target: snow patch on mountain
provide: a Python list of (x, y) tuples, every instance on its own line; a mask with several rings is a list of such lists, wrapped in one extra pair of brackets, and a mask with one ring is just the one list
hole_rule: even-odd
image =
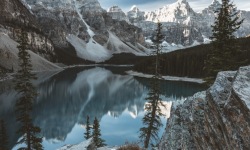
[(83, 40), (72, 34), (69, 34), (67, 37), (67, 41), (74, 47), (77, 53), (77, 56), (86, 60), (97, 62), (102, 62), (111, 58), (112, 54), (105, 48), (98, 43), (93, 40), (93, 38), (90, 39), (88, 43), (87, 43)]
[[(131, 53), (136, 55), (139, 56), (147, 55), (148, 54), (147, 49), (147, 48), (140, 46), (137, 47), (130, 43), (125, 43), (119, 39), (116, 35), (110, 32), (109, 33), (109, 38), (107, 46), (108, 46), (108, 49), (112, 49), (113, 51), (113, 53)], [(137, 48), (140, 47), (141, 47), (141, 49)], [(135, 43), (138, 44), (140, 43)]]

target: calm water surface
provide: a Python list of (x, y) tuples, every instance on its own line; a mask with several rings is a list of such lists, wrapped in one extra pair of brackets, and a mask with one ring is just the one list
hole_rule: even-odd
[[(138, 136), (138, 132), (142, 124), (141, 120), (144, 114), (144, 106), (149, 86), (148, 79), (142, 78), (136, 78), (130, 75), (126, 75), (124, 71), (130, 69), (125, 67), (110, 67), (106, 68), (96, 67), (80, 67), (68, 69), (60, 72), (46, 72), (37, 74), (38, 79), (35, 83), (39, 95), (34, 105), (33, 114), (34, 123), (42, 129), (41, 133), (44, 138), (43, 143), (45, 150), (54, 150), (66, 144), (76, 144), (84, 141), (85, 124), (86, 116), (89, 115), (92, 123), (95, 116), (100, 122), (102, 137), (108, 145), (120, 145), (125, 143), (126, 141), (133, 142), (139, 141)], [(18, 149), (15, 143), (21, 135), (14, 134), (19, 125), (15, 120), (14, 110), (15, 98), (16, 93), (11, 86), (11, 81), (0, 83), (0, 117), (6, 121), (10, 144), (13, 149)], [(203, 85), (185, 82), (161, 81), (162, 97), (167, 107), (164, 111), (166, 116), (162, 117), (163, 125), (160, 132), (161, 136), (170, 112), (171, 102), (185, 98), (205, 89)]]

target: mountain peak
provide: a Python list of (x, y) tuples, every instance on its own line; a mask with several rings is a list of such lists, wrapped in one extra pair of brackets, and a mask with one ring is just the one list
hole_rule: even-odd
[(116, 5), (111, 7), (107, 10), (108, 14), (113, 18), (111, 19), (121, 20), (119, 21), (124, 20), (128, 22), (129, 22), (129, 21), (126, 15), (119, 6)]
[(187, 3), (187, 1), (185, 0), (177, 0), (178, 3)]
[(213, 0), (211, 4), (218, 4), (219, 3), (220, 4), (218, 0)]
[(139, 8), (135, 5), (133, 5), (130, 10), (131, 11), (138, 12), (139, 10)]
[(212, 10), (213, 11), (214, 11), (221, 7), (221, 3), (217, 0), (213, 0), (211, 4), (209, 5), (208, 9)]
[(177, 22), (177, 23), (181, 21), (186, 20), (186, 23), (184, 24), (188, 24), (190, 16), (196, 16), (195, 13), (187, 1), (188, 0), (177, 0), (175, 3), (164, 6), (163, 7), (159, 9), (154, 12), (150, 12), (146, 14), (146, 20), (149, 21), (157, 22), (158, 20), (162, 22)]
[(111, 7), (106, 11), (109, 12), (123, 12), (121, 8), (119, 6), (115, 5)]

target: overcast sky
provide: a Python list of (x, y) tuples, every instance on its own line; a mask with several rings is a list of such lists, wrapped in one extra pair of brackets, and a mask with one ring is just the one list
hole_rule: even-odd
[[(139, 9), (145, 11), (152, 11), (157, 9), (165, 5), (170, 4), (177, 1), (178, 0), (98, 0), (103, 8), (107, 10), (110, 7), (114, 5), (118, 5), (124, 12), (126, 12), (134, 5), (138, 6)], [(213, 0), (187, 0), (191, 6), (195, 11), (200, 11), (212, 3)], [(234, 0), (234, 5), (235, 3), (238, 8), (238, 9), (245, 10), (249, 10), (250, 12), (250, 0)]]

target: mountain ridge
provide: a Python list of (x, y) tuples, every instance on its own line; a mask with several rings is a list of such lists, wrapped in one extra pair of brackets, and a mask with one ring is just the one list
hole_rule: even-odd
[[(17, 40), (17, 38), (15, 30), (20, 30), (21, 25), (25, 27), (25, 31), (29, 32), (29, 39), (33, 39), (29, 42), (32, 50), (40, 55), (39, 51), (45, 52), (41, 56), (51, 61), (65, 60), (68, 62), (62, 62), (72, 64), (72, 62), (83, 63), (88, 61), (96, 63), (106, 61), (115, 53), (131, 53), (135, 55), (147, 55), (147, 48), (144, 47), (144, 38), (140, 28), (126, 22), (118, 21), (111, 18), (104, 9), (103, 10), (97, 0), (59, 0), (51, 1), (43, 0), (39, 1), (31, 0), (22, 0), (12, 1), (3, 0), (1, 3), (1, 10), (2, 14), (0, 18), (0, 31), (5, 34), (6, 32), (13, 40)], [(119, 44), (113, 42), (114, 40), (109, 40), (111, 36), (116, 41), (119, 41)], [(62, 56), (66, 58), (57, 58)], [(25, 21), (21, 19), (25, 17)], [(19, 11), (13, 11), (21, 9)], [(19, 17), (20, 15), (24, 17)]]
[[(218, 0), (213, 0), (209, 6), (208, 6), (200, 12), (195, 12), (186, 0), (179, 0), (174, 3), (166, 5), (154, 11), (145, 12), (140, 10), (137, 6), (132, 6), (130, 11), (127, 12), (127, 17), (131, 24), (142, 28), (145, 37), (149, 37), (153, 34), (156, 27), (156, 24), (159, 20), (163, 25), (163, 34), (168, 35), (164, 38), (166, 42), (171, 45), (172, 43), (176, 44), (180, 44), (184, 46), (189, 46), (193, 44), (198, 42), (200, 44), (209, 42), (208, 37), (210, 37), (212, 33), (211, 27), (214, 23), (216, 14), (215, 15), (215, 10), (217, 10), (221, 5)], [(244, 37), (250, 34), (249, 26), (250, 22), (250, 11), (239, 10), (241, 19), (246, 18), (241, 27), (236, 33), (236, 37)], [(171, 34), (172, 38), (167, 36)]]

